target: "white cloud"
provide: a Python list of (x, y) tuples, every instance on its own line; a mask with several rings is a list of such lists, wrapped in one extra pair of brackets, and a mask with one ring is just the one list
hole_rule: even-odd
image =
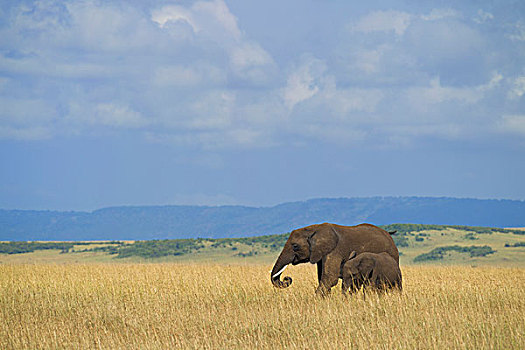
[(256, 84), (259, 83), (265, 83), (273, 77), (274, 62), (271, 56), (257, 44), (252, 42), (246, 42), (240, 44), (232, 49), (231, 54), (231, 66), (234, 73), (239, 77), (250, 81)]
[(302, 74), (298, 72), (290, 75), (287, 81), (287, 85), (283, 92), (283, 97), (286, 104), (289, 108), (292, 108), (298, 103), (308, 99), (315, 95), (319, 91), (319, 87), (315, 85), (314, 80), (311, 75), (307, 72), (302, 72)]
[[(6, 97), (0, 95), (0, 139), (25, 140), (29, 141), (51, 139), (56, 133), (56, 109), (51, 103), (42, 99), (20, 98)], [(6, 86), (12, 86), (12, 82), (7, 81)]]
[(515, 23), (513, 32), (514, 33), (506, 35), (512, 40), (515, 41), (525, 41), (525, 22), (520, 22), (522, 21)]
[(432, 11), (427, 15), (420, 15), (420, 18), (426, 21), (432, 21), (439, 20), (447, 18), (456, 18), (461, 17), (461, 14), (457, 11), (453, 9), (449, 8), (441, 9), (437, 8), (437, 9), (430, 10)]
[(348, 87), (344, 88), (338, 87), (336, 77), (328, 72), (325, 61), (308, 56), (302, 58), (302, 63), (294, 68), (288, 76), (287, 85), (282, 91), (283, 104), (288, 108), (289, 113), (286, 117), (285, 132), (292, 135), (293, 143), (299, 145), (308, 142), (313, 139), (320, 140), (324, 142), (342, 144), (352, 144), (362, 141), (370, 134), (368, 130), (373, 123), (370, 114), (375, 113), (384, 96), (381, 90), (376, 88), (358, 88)]
[(332, 111), (333, 118), (342, 121), (352, 121), (349, 115), (354, 112), (374, 112), (384, 95), (381, 89), (373, 88), (366, 89), (362, 88), (337, 88), (335, 77), (331, 76), (323, 77), (323, 85), (318, 95), (319, 98), (317, 102), (322, 105), (324, 109)]
[(437, 8), (431, 10), (430, 14), (425, 14), (417, 15), (399, 11), (392, 10), (384, 11), (374, 11), (360, 18), (358, 22), (352, 27), (355, 31), (367, 33), (376, 32), (393, 32), (398, 36), (403, 36), (407, 29), (415, 19), (420, 19), (426, 21), (433, 21), (442, 20), (448, 18), (458, 18), (462, 15), (456, 10), (449, 8), (442, 9)]
[(516, 99), (521, 98), (524, 94), (525, 96), (525, 76), (521, 76), (514, 79), (513, 86), (509, 92), (508, 93), (508, 97), (511, 99)]
[(163, 86), (193, 86), (197, 85), (201, 83), (203, 78), (201, 74), (191, 67), (177, 66), (164, 66), (156, 69), (154, 79), (156, 84)]
[(138, 51), (146, 49), (152, 50), (158, 45), (158, 41), (152, 41), (151, 37), (157, 34), (155, 26), (137, 9), (131, 6), (120, 6), (105, 2), (84, 1), (80, 2), (71, 2), (66, 5), (67, 11), (63, 26), (60, 30), (53, 31), (47, 41), (52, 48), (76, 48), (91, 52), (96, 52), (109, 54), (123, 52)]
[(67, 5), (57, 1), (47, 0), (44, 0), (26, 4), (22, 4), (16, 9), (15, 14), (12, 18), (19, 30), (22, 31), (28, 30), (36, 34), (40, 32), (46, 32), (53, 29), (59, 29), (63, 27), (67, 18)]
[(62, 79), (84, 79), (105, 77), (106, 78), (118, 76), (123, 74), (124, 67), (111, 67), (106, 64), (85, 62), (78, 62), (72, 63), (64, 62), (60, 62), (60, 57), (55, 61), (50, 57), (44, 55), (24, 57), (19, 59), (14, 59), (0, 55), (0, 69), (6, 71), (18, 74), (27, 74), (36, 77), (52, 77)]
[(288, 75), (286, 87), (283, 90), (282, 94), (284, 102), (288, 108), (292, 109), (295, 105), (312, 97), (319, 91), (319, 79), (326, 68), (325, 63), (317, 59), (309, 58), (305, 62)]
[(42, 99), (20, 98), (16, 98), (0, 96), (0, 123), (5, 125), (20, 126), (50, 125), (55, 118), (56, 112), (55, 108), (48, 102)]
[(243, 146), (259, 147), (264, 144), (264, 140), (260, 131), (254, 129), (248, 128), (242, 129), (235, 129), (228, 132), (229, 136), (234, 140), (235, 144)]
[(158, 24), (163, 28), (167, 26), (171, 23), (182, 22), (187, 23), (192, 29), (196, 34), (200, 29), (196, 23), (190, 10), (185, 8), (181, 6), (173, 5), (169, 5), (159, 9), (152, 11), (151, 19)]
[[(157, 52), (161, 50), (165, 53), (171, 49), (166, 45), (166, 38), (159, 35), (161, 33), (151, 21), (132, 6), (117, 6), (110, 3), (90, 1), (73, 2), (51, 1), (38, 1), (25, 5), (13, 6), (11, 11), (12, 15), (6, 26), (0, 27), (0, 44), (3, 49), (0, 55), (0, 69), (17, 74), (26, 74), (34, 80), (44, 77), (52, 77), (60, 80), (77, 79), (108, 79), (139, 74), (136, 65), (144, 56), (139, 52), (146, 51)], [(115, 63), (117, 56), (119, 61)]]
[(226, 4), (221, 0), (213, 1), (198, 1), (190, 7), (167, 5), (157, 10), (152, 13), (152, 20), (162, 28), (167, 29), (169, 23), (184, 22), (189, 23), (198, 40), (203, 40), (203, 44), (212, 42), (218, 45), (229, 58), (231, 71), (239, 78), (258, 84), (268, 80), (269, 70), (273, 69), (274, 61), (270, 54), (257, 43), (248, 39), (239, 28), (236, 17), (230, 11)]
[(102, 103), (82, 102), (84, 103), (72, 103), (69, 107), (69, 113), (64, 122), (68, 125), (72, 126), (76, 132), (91, 126), (101, 126), (124, 129), (134, 129), (141, 128), (151, 123), (138, 112), (133, 110), (129, 106), (114, 102)]
[(429, 86), (425, 87), (412, 87), (407, 89), (406, 95), (410, 105), (418, 112), (427, 112), (431, 110), (436, 111), (437, 105), (452, 106), (456, 109), (461, 105), (474, 105), (481, 102), (490, 91), (498, 87), (503, 78), (501, 74), (495, 72), (492, 77), (487, 83), (475, 86), (456, 87), (452, 86), (442, 86), (438, 76), (430, 80)]
[(388, 32), (392, 31), (399, 36), (403, 35), (410, 23), (412, 16), (405, 12), (391, 10), (386, 11), (378, 11), (372, 12), (363, 17), (355, 24), (354, 29), (355, 31), (367, 33), (372, 32)]
[(494, 15), (493, 14), (489, 12), (485, 12), (484, 10), (480, 9), (477, 11), (477, 15), (473, 18), (474, 22), (481, 24), (490, 21), (494, 19)]
[(17, 127), (1, 126), (0, 124), (0, 139), (20, 140), (29, 141), (35, 141), (49, 139), (53, 137), (53, 132), (51, 128), (42, 126), (30, 127)]
[(505, 115), (501, 118), (499, 126), (501, 130), (507, 133), (511, 133), (520, 135), (525, 137), (525, 115)]
[(430, 86), (418, 88), (410, 88), (408, 92), (409, 99), (411, 99), (415, 105), (422, 104), (437, 104), (449, 101), (455, 101), (470, 104), (474, 103), (480, 100), (482, 96), (477, 88), (472, 88), (443, 87), (438, 76), (430, 81)]
[(167, 28), (171, 25), (178, 23), (184, 23), (189, 25), (195, 33), (204, 37), (219, 40), (227, 38), (237, 41), (242, 40), (242, 34), (237, 23), (237, 19), (230, 11), (226, 4), (221, 0), (216, 0), (212, 1), (197, 1), (191, 7), (187, 7), (176, 5), (167, 5), (153, 11), (151, 17), (152, 21), (156, 22), (161, 28)]
[(235, 116), (236, 96), (233, 92), (223, 91), (213, 91), (204, 96), (199, 96), (195, 101), (191, 103), (189, 108), (190, 116), (184, 123), (185, 127), (194, 130), (225, 130), (231, 126)]
[(148, 120), (139, 113), (131, 109), (127, 106), (110, 103), (103, 103), (96, 106), (94, 115), (91, 120), (95, 123), (114, 127), (135, 128), (139, 128), (149, 124)]
[(226, 30), (230, 34), (237, 40), (241, 39), (241, 35), (242, 35), (237, 23), (237, 18), (232, 14), (227, 6), (223, 0), (217, 0), (213, 1), (198, 1), (193, 5), (193, 9), (197, 12), (201, 12), (209, 15), (214, 18), (217, 22), (221, 24), (222, 28)]
[(258, 45), (254, 43), (246, 43), (241, 46), (235, 47), (232, 53), (232, 64), (236, 67), (242, 68), (246, 67), (255, 66), (259, 66), (274, 63), (270, 55)]
[(488, 91), (493, 89), (499, 86), (501, 81), (503, 80), (503, 75), (497, 72), (492, 72), (492, 77), (488, 83), (478, 86), (478, 90), (483, 91)]
[[(419, 85), (430, 76), (441, 75), (444, 79), (448, 78), (447, 74), (453, 75), (456, 69), (462, 69), (461, 75), (471, 71), (463, 68), (464, 61), (468, 59), (473, 67), (480, 67), (479, 62), (485, 58), (475, 53), (486, 51), (487, 37), (463, 18), (461, 12), (455, 9), (437, 9), (424, 13), (411, 13), (395, 11), (378, 11), (372, 12), (358, 19), (352, 30), (337, 50), (336, 60), (345, 70), (338, 73), (338, 78), (346, 83), (354, 84), (399, 85)], [(393, 35), (378, 35), (388, 33)], [(445, 68), (447, 72), (441, 73)]]
[[(308, 18), (299, 18), (290, 29), (289, 24), (269, 27), (253, 22), (246, 12), (233, 13), (223, 0), (162, 2), (151, 5), (133, 2), (103, 2), (87, 0), (78, 2), (52, 1), (12, 5), (4, 14), (9, 17), (0, 29), (0, 70), (10, 78), (0, 77), (0, 125), (3, 137), (34, 139), (67, 135), (127, 132), (154, 141), (208, 148), (267, 147), (320, 138), (327, 140), (365, 140), (379, 135), (385, 140), (414, 138), (421, 134), (451, 137), (466, 131), (466, 124), (494, 125), (499, 115), (516, 115), (525, 94), (525, 78), (518, 63), (523, 56), (516, 41), (522, 40), (520, 24), (501, 24), (499, 17), (480, 10), (475, 18), (463, 16), (461, 6), (422, 12), (405, 12), (395, 9), (370, 12), (354, 21), (349, 34), (345, 20), (334, 15), (334, 23), (318, 30), (311, 44), (277, 41), (278, 36), (294, 35), (295, 40), (312, 29)], [(475, 21), (491, 21), (490, 25), (476, 25)], [(505, 33), (511, 26), (514, 31), (506, 39)], [(506, 124), (517, 123), (513, 118), (506, 118)], [(346, 35), (335, 35), (346, 29)]]
[(467, 59), (471, 61), (477, 56), (476, 52), (484, 50), (486, 39), (483, 35), (465, 22), (454, 19), (449, 20), (429, 21), (419, 21), (414, 23), (407, 32), (407, 49), (412, 53), (418, 57), (420, 62), (428, 64), (429, 63), (440, 65), (448, 63), (450, 66), (455, 62), (462, 62)]
[(384, 93), (379, 89), (366, 89), (351, 88), (347, 89), (341, 89), (335, 90), (333, 94), (326, 94), (326, 104), (334, 113), (334, 115), (344, 119), (347, 118), (348, 114), (355, 111), (362, 112), (366, 112), (370, 113), (375, 111), (378, 105), (384, 97)]
[(372, 50), (361, 50), (355, 51), (355, 54), (353, 56), (353, 65), (358, 69), (363, 71), (367, 73), (377, 73), (380, 69), (381, 61), (384, 52), (382, 47), (378, 47)]
[[(265, 130), (268, 132), (273, 132), (276, 130), (282, 130), (283, 126), (282, 123), (284, 118), (289, 115), (289, 110), (285, 105), (280, 94), (280, 91), (274, 91), (269, 93), (248, 99), (242, 104), (238, 105), (238, 115), (239, 123), (245, 125), (249, 125), (254, 128), (261, 130)], [(268, 139), (267, 144), (272, 143)]]
[[(44, 94), (51, 102), (43, 106), (31, 107), (35, 103), (16, 103), (16, 98), (8, 101), (3, 109), (5, 113), (21, 108), (37, 110), (41, 115), (19, 114), (0, 121), (4, 136), (9, 134), (19, 138), (43, 135), (43, 126), (53, 131), (52, 135), (98, 133), (103, 130), (134, 129), (140, 132), (151, 132), (159, 127), (170, 133), (188, 133), (190, 143), (192, 133), (218, 131), (217, 140), (238, 116), (237, 111), (249, 103), (238, 103), (235, 90), (227, 86), (241, 81), (243, 86), (259, 88), (275, 77), (276, 64), (270, 54), (240, 30), (237, 19), (222, 0), (198, 1), (188, 5), (165, 5), (147, 12), (127, 3), (119, 4), (89, 1), (63, 3), (58, 1), (37, 2), (33, 4), (13, 6), (11, 21), (0, 29), (0, 45), (6, 45), (0, 54), (0, 69), (18, 77), (18, 81), (0, 77), (0, 93), (11, 95), (11, 86), (24, 84), (24, 90)], [(230, 136), (233, 144), (244, 143), (254, 138), (251, 128), (236, 128)], [(28, 126), (41, 128), (29, 132)], [(30, 120), (25, 125), (21, 122), (24, 118)], [(44, 115), (54, 123), (44, 120)], [(132, 106), (140, 106), (140, 111)], [(223, 143), (229, 142), (227, 136)]]
[(212, 65), (204, 63), (200, 64), (196, 63), (192, 65), (173, 65), (159, 66), (155, 71), (153, 78), (154, 84), (163, 87), (175, 87), (184, 88), (202, 86), (211, 86), (224, 84), (226, 80), (226, 75), (224, 71)]

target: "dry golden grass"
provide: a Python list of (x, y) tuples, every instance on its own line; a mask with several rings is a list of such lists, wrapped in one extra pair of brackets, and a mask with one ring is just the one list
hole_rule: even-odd
[(269, 266), (235, 266), (200, 264), (84, 264), (80, 265), (0, 265), (0, 349), (78, 348), (127, 349), (131, 348), (150, 349), (183, 348), (214, 349), (276, 348), (441, 349), (525, 349), (525, 269), (514, 268), (426, 267), (403, 267), (405, 291), (381, 296), (369, 293), (364, 300), (362, 293), (345, 299), (341, 296), (339, 288), (333, 290), (332, 295), (324, 299), (313, 296), (316, 283), (314, 266), (304, 264), (285, 271), (295, 279), (289, 289), (277, 290), (269, 281)]

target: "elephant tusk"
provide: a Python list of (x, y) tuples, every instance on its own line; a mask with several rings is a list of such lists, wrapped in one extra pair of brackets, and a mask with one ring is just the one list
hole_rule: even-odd
[(285, 265), (282, 269), (272, 276), (272, 278), (276, 278), (278, 276), (285, 270), (288, 265)]

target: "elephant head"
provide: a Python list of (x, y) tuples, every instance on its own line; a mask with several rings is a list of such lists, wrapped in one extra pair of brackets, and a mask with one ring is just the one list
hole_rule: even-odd
[[(342, 266), (342, 270), (344, 265), (345, 268), (347, 268), (351, 275), (356, 276), (359, 274), (359, 271), (356, 266), (355, 261), (350, 261), (356, 257), (356, 252), (354, 251), (352, 251), (346, 263)], [(341, 277), (343, 274), (343, 272), (341, 272)]]
[[(347, 262), (345, 263), (344, 267), (354, 280), (358, 280), (363, 282), (367, 279), (370, 279), (375, 266), (375, 253), (373, 256), (369, 253), (364, 253), (358, 256), (354, 250), (350, 255)], [(343, 272), (341, 275), (345, 275)]]
[(305, 227), (292, 231), (288, 239), (271, 272), (271, 280), (274, 286), (278, 288), (287, 288), (292, 282), (291, 277), (285, 277), (281, 282), (280, 276), (284, 270), (289, 264), (296, 265), (302, 263), (309, 262), (313, 264), (318, 263), (322, 258), (333, 250), (337, 245), (339, 238), (336, 230), (331, 224), (325, 223), (326, 224), (313, 225)]

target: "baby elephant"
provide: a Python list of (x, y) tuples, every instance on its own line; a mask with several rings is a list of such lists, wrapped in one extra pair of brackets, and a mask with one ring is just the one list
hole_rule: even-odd
[(388, 253), (384, 252), (379, 254), (366, 252), (360, 254), (356, 256), (356, 252), (354, 250), (350, 255), (348, 259), (341, 268), (341, 276), (343, 280), (342, 289), (345, 294), (349, 289), (353, 292), (357, 291), (363, 286), (369, 286), (382, 290), (396, 288), (402, 290), (402, 277), (399, 265)]

